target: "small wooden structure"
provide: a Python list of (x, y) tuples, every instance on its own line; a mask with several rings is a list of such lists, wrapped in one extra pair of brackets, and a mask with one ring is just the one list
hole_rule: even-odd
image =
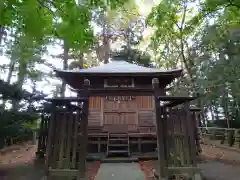
[[(82, 179), (86, 178), (85, 171), (85, 162), (87, 153), (93, 152), (96, 153), (104, 152), (107, 156), (113, 154), (121, 154), (132, 155), (137, 152), (138, 153), (155, 151), (158, 146), (158, 157), (160, 165), (160, 175), (162, 179), (165, 179), (173, 173), (187, 173), (193, 176), (199, 172), (196, 166), (196, 155), (198, 150), (197, 127), (195, 112), (190, 110), (189, 103), (195, 97), (181, 97), (167, 96), (165, 90), (166, 85), (181, 75), (182, 70), (162, 71), (152, 68), (147, 68), (125, 62), (119, 59), (103, 66), (75, 71), (56, 71), (58, 76), (71, 86), (74, 91), (78, 93), (78, 98), (52, 99), (51, 104), (52, 110), (44, 116), (39, 137), (39, 147), (38, 152), (46, 153), (46, 159), (49, 176), (65, 176), (78, 177), (78, 179)], [(77, 106), (72, 104), (73, 102), (77, 103)], [(175, 107), (182, 104), (179, 108)]]

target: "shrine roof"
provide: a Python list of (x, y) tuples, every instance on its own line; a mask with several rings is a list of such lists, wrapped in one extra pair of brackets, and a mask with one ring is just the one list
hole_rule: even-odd
[(181, 75), (182, 71), (182, 69), (167, 70), (160, 70), (162, 69), (144, 67), (139, 65), (130, 63), (123, 60), (113, 60), (113, 61), (106, 64), (101, 65), (96, 67), (91, 67), (86, 69), (74, 70), (55, 70), (58, 76), (62, 78), (64, 75), (65, 74), (70, 74), (75, 73), (73, 74), (92, 75), (107, 75), (111, 74), (112, 75), (117, 74), (124, 75), (150, 75), (150, 74), (154, 75), (158, 74), (159, 75), (172, 75), (176, 77), (178, 77)]
[[(154, 78), (158, 78), (161, 82), (161, 86), (165, 86), (170, 83), (174, 79), (180, 77), (182, 73), (182, 69), (166, 70), (162, 70), (155, 68), (151, 68), (145, 67), (135, 64), (130, 63), (118, 58), (106, 64), (100, 65), (100, 66), (77, 70), (55, 70), (57, 77), (61, 78), (61, 79), (73, 88), (78, 89), (82, 87), (82, 85), (84, 78), (88, 78), (90, 80), (91, 84), (103, 84), (105, 83), (101, 80), (107, 77), (133, 77), (137, 79), (147, 78), (149, 79)], [(149, 82), (149, 80), (144, 84), (151, 84), (151, 79)]]

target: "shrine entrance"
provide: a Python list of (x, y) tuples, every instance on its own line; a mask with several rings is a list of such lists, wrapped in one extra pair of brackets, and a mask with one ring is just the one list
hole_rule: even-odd
[(113, 132), (123, 132), (136, 131), (137, 119), (137, 113), (136, 115), (137, 108), (136, 97), (134, 96), (106, 96), (104, 100), (103, 115), (103, 123), (102, 121), (103, 129), (104, 131)]
[[(102, 97), (101, 114), (93, 120), (102, 124), (96, 129), (101, 130), (98, 137), (96, 133), (92, 135), (99, 139), (104, 136), (105, 140), (96, 142), (98, 151), (103, 147), (107, 153), (119, 151), (126, 153), (130, 156), (132, 147), (138, 145), (142, 146), (143, 140), (136, 137), (144, 133), (138, 131), (132, 141), (130, 136), (129, 129), (135, 130), (134, 125), (140, 120), (144, 122), (148, 120), (153, 121), (148, 108), (145, 113), (144, 110), (139, 104), (136, 97), (146, 96), (153, 97), (153, 107), (152, 111), (155, 112), (155, 131), (151, 134), (156, 137), (155, 146), (157, 143), (157, 153), (159, 167), (160, 179), (165, 180), (169, 178), (174, 174), (188, 174), (191, 179), (199, 180), (199, 169), (196, 164), (197, 145), (196, 136), (196, 124), (191, 116), (190, 106), (189, 102), (197, 97), (177, 97), (165, 95), (165, 87), (175, 78), (180, 77), (182, 70), (175, 70), (164, 72), (154, 69), (142, 67), (122, 61), (120, 62), (110, 63), (98, 68), (84, 69), (75, 72), (63, 71), (58, 71), (58, 76), (76, 90), (78, 97), (72, 98), (63, 98), (59, 100), (53, 100), (48, 115), (50, 117), (44, 132), (49, 131), (42, 142), (47, 145), (40, 146), (45, 148), (46, 158), (46, 167), (48, 177), (61, 176), (62, 179), (76, 180), (86, 180), (86, 167), (87, 149), (89, 141), (88, 125), (91, 118), (89, 118), (89, 97)], [(103, 83), (110, 75), (111, 72), (116, 79), (130, 76), (132, 81), (128, 81), (124, 87), (117, 86), (109, 87), (104, 87)], [(115, 137), (119, 137), (117, 132), (126, 134), (118, 140), (124, 141), (124, 143), (116, 144), (117, 149), (109, 149), (114, 146), (111, 142), (116, 142)], [(106, 137), (102, 131), (102, 128), (108, 132)], [(129, 87), (134, 80), (134, 86)], [(119, 150), (119, 147), (126, 148)], [(118, 81), (118, 85), (123, 83)], [(139, 109), (142, 113), (138, 113)]]

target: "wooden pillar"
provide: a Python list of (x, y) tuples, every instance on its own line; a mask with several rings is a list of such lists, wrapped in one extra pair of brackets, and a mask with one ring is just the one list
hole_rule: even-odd
[(40, 130), (39, 128), (38, 139), (38, 143), (37, 147), (36, 158), (38, 159), (43, 157), (43, 142), (44, 130), (45, 132), (44, 127), (44, 114), (42, 113), (41, 117)]
[(240, 148), (240, 130), (238, 129), (236, 129), (235, 132), (235, 144), (237, 148)]
[(44, 123), (44, 127), (43, 138), (42, 142), (43, 140), (43, 147), (42, 145), (43, 149), (44, 154), (46, 154), (47, 141), (48, 135), (49, 124), (50, 120), (50, 116), (46, 115), (45, 114)]
[(56, 106), (53, 102), (51, 113), (51, 116), (49, 122), (50, 120), (49, 124), (48, 135), (47, 141), (46, 154), (46, 164), (47, 172), (48, 174), (48, 170), (51, 158), (52, 152), (53, 139), (55, 126), (54, 121), (55, 123), (55, 114), (56, 116), (55, 112), (56, 114), (55, 107)]
[(195, 131), (196, 130), (195, 134), (196, 136), (195, 138), (196, 142), (196, 146), (197, 152), (195, 153), (199, 154), (202, 150), (201, 149), (200, 142), (201, 144), (201, 133), (199, 127), (200, 127), (199, 125), (200, 121), (199, 117), (200, 118), (199, 114), (201, 113), (199, 112), (194, 112), (194, 120), (196, 125), (195, 129), (196, 127)]
[(84, 82), (84, 95), (80, 97), (88, 98), (85, 100), (84, 100), (81, 119), (80, 120), (80, 141), (79, 160), (79, 165), (78, 169), (79, 171), (79, 175), (78, 180), (87, 180), (86, 169), (86, 158), (87, 154), (88, 136), (88, 118), (89, 98), (89, 94), (88, 90), (90, 86), (90, 81), (87, 79), (85, 79)]
[(190, 107), (189, 102), (187, 102), (184, 104), (184, 108), (186, 115), (186, 125), (188, 125), (184, 128), (186, 128), (185, 132), (186, 134), (184, 135), (188, 137), (188, 143), (187, 141), (188, 145), (187, 148), (189, 148), (190, 165), (196, 166), (196, 150), (195, 135), (195, 131), (194, 126), (196, 125), (193, 121), (191, 117)]
[(164, 120), (162, 108), (160, 105), (160, 102), (158, 98), (159, 92), (159, 81), (157, 78), (153, 78), (155, 79), (152, 79), (152, 84), (154, 92), (154, 98), (156, 113), (156, 120), (157, 138), (158, 155), (159, 169), (159, 175), (161, 180), (165, 180), (167, 177), (167, 171), (166, 173), (167, 164), (165, 154), (166, 147), (165, 146), (165, 140), (164, 140), (166, 135), (164, 132), (165, 129), (163, 120)]

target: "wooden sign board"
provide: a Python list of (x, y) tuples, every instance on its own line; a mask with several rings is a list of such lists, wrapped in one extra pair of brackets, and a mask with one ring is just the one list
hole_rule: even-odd
[(131, 101), (136, 99), (136, 96), (106, 96), (105, 99), (111, 101)]

